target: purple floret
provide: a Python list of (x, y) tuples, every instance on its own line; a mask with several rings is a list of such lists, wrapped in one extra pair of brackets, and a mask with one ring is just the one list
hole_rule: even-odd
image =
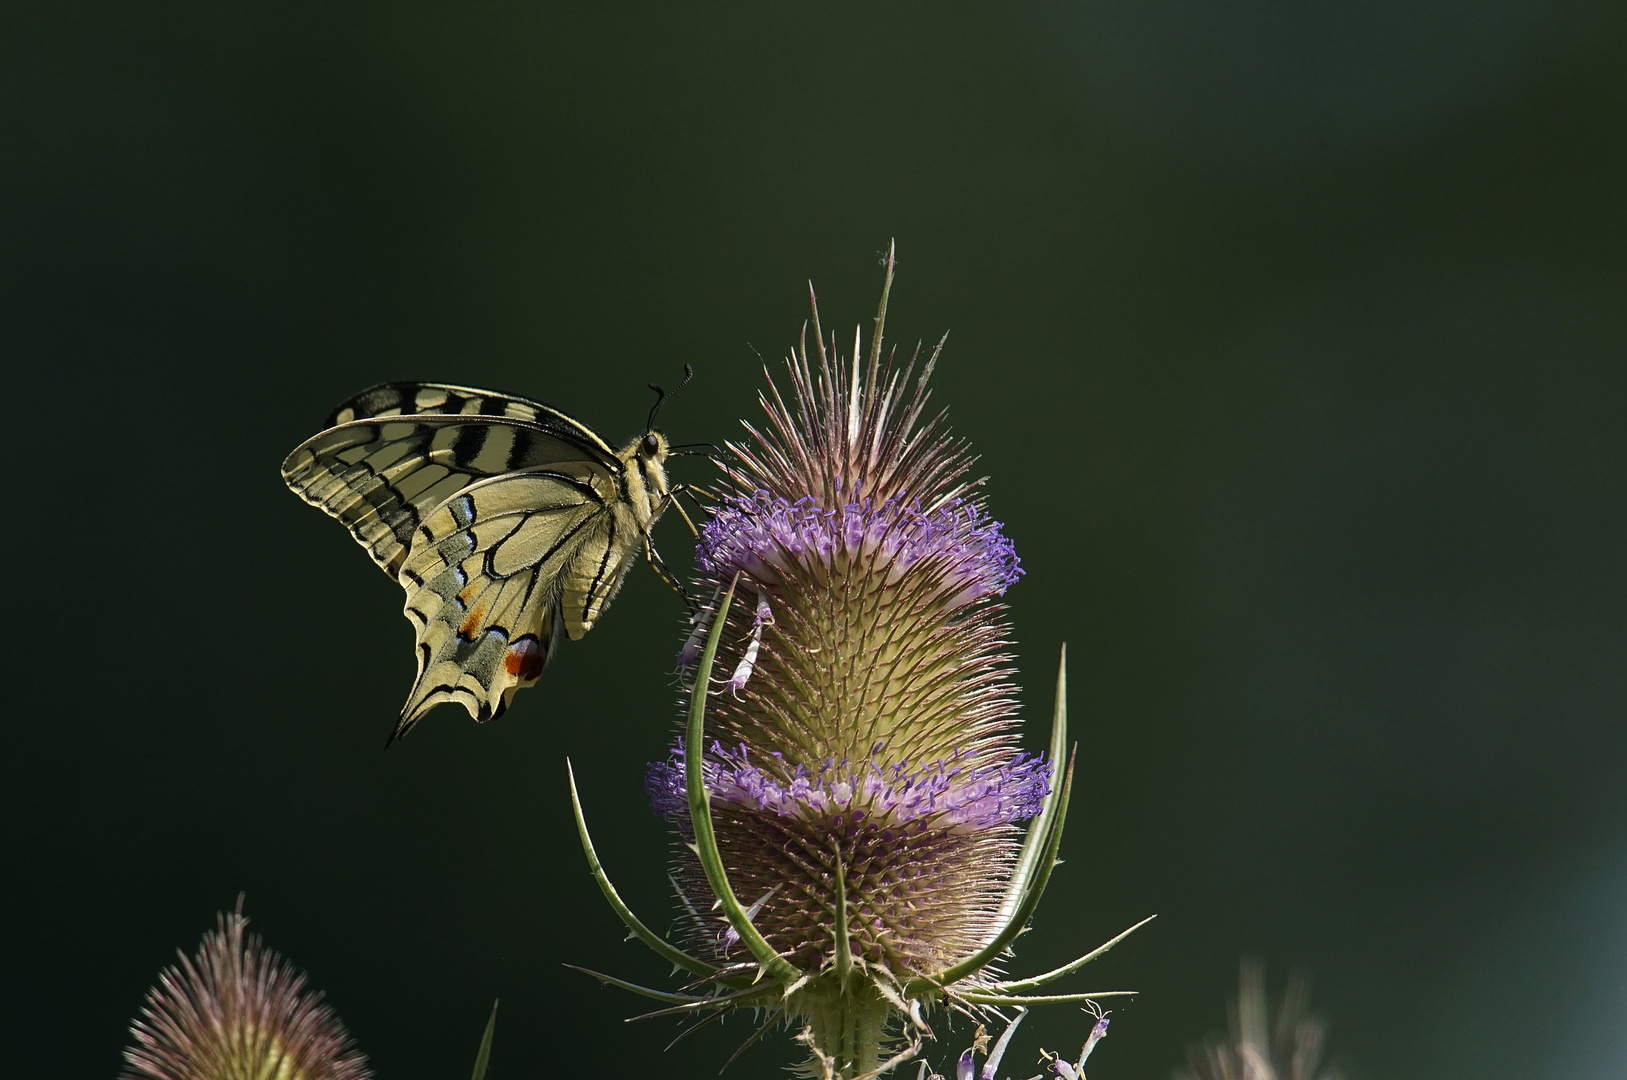
[(792, 502), (761, 490), (725, 501), (703, 528), (696, 555), (699, 566), (715, 580), (726, 582), (739, 570), (769, 586), (797, 576), (799, 567), (857, 565), (866, 560), (893, 585), (914, 567), (930, 564), (942, 580), (938, 594), (951, 594), (950, 607), (1001, 594), (1023, 574), (1012, 542), (1004, 536), (1001, 525), (972, 504), (956, 499), (924, 513), (918, 504), (893, 498), (876, 507), (869, 499), (828, 510), (808, 496)]
[[(715, 742), (702, 764), (704, 782), (714, 800), (782, 816), (812, 819), (849, 811), (882, 816), (888, 823), (903, 824), (921, 820), (958, 832), (975, 832), (1028, 819), (1038, 814), (1049, 789), (1052, 766), (1040, 756), (1022, 755), (1004, 764), (973, 767), (957, 757), (913, 769), (903, 762), (886, 768), (873, 763), (829, 762), (815, 773), (799, 766), (787, 782), (751, 764), (745, 746), (732, 751)], [(675, 746), (667, 760), (650, 763), (646, 773), (646, 790), (654, 813), (672, 821), (687, 809), (683, 750)]]

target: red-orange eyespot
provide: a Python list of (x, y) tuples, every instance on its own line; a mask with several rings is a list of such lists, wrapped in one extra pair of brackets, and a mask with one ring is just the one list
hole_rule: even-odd
[(512, 644), (505, 659), (505, 669), (511, 675), (516, 675), (524, 681), (534, 681), (539, 677), (545, 665), (546, 655), (537, 641), (528, 636)]

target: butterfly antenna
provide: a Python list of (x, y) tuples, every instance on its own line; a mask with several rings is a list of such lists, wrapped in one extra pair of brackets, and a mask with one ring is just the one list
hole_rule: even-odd
[[(667, 396), (666, 392), (658, 384), (650, 383), (648, 387), (656, 393), (657, 399), (650, 412), (647, 421), (647, 431), (653, 431), (656, 417)], [(689, 382), (693, 375), (693, 366), (687, 362), (684, 366), (684, 377), (674, 389), (673, 394), (675, 394)]]

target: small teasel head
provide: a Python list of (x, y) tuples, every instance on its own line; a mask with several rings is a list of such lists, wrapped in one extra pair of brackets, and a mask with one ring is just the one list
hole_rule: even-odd
[(163, 970), (132, 1027), (135, 1045), (126, 1050), (122, 1080), (367, 1080), (373, 1075), (333, 1011), (321, 1001), (321, 994), (307, 990), (305, 977), (274, 952), (264, 948), (258, 936), (246, 936), (241, 897), (233, 913), (220, 913), (215, 931), (208, 933), (192, 958), (180, 953), (179, 963)]
[(760, 397), (765, 417), (726, 449), (721, 493), (701, 531), (697, 553), (699, 606), (678, 659), (686, 678), (688, 724), (679, 743), (645, 775), (651, 805), (680, 835), (674, 871), (685, 951), (650, 933), (624, 906), (603, 873), (579, 815), (578, 828), (601, 888), (633, 933), (698, 979), (681, 995), (644, 992), (694, 1016), (750, 1006), (792, 1026), (809, 1052), (803, 1074), (850, 1080), (893, 1068), (922, 1052), (933, 1010), (953, 1010), (975, 1021), (1038, 1002), (1025, 992), (1074, 971), (1090, 956), (1040, 977), (1009, 983), (998, 978), (1006, 949), (1027, 924), (1055, 862), (1071, 772), (1057, 769), (1068, 748), (1060, 695), (1048, 754), (1022, 752), (1009, 623), (1000, 597), (1023, 576), (1013, 544), (989, 511), (966, 444), (950, 436), (943, 413), (929, 410), (930, 378), (944, 343), (901, 362), (882, 345), (893, 266), (892, 253), (868, 348), (857, 330), (849, 355), (823, 336), (816, 305), (799, 345)]
[(1282, 999), (1273, 1007), (1267, 995), (1264, 967), (1257, 959), (1245, 959), (1240, 967), (1238, 995), (1230, 1010), (1228, 1039), (1210, 1041), (1189, 1053), (1188, 1068), (1175, 1072), (1176, 1080), (1341, 1080), (1342, 1073), (1323, 1064), (1327, 1025), (1310, 1012), (1310, 983), (1302, 976), (1291, 976)]

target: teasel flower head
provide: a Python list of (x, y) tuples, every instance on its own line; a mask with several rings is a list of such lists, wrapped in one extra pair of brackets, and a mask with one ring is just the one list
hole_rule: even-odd
[(321, 1001), (321, 995), (307, 990), (305, 977), (254, 936), (246, 937), (241, 897), (234, 913), (218, 915), (217, 930), (206, 934), (197, 953), (162, 971), (132, 1027), (135, 1045), (126, 1050), (122, 1080), (367, 1080), (373, 1075), (333, 1011)]
[(657, 997), (700, 1020), (743, 1006), (768, 1011), (755, 1039), (780, 1021), (801, 1028), (805, 1076), (852, 1078), (875, 1075), (922, 1053), (932, 1010), (954, 1009), (974, 1019), (1040, 1001), (1025, 992), (1073, 971), (1091, 956), (1033, 980), (1002, 980), (1001, 959), (1031, 915), (1055, 861), (1072, 769), (1058, 770), (1067, 739), (1060, 696), (1051, 748), (1044, 756), (1022, 752), (1009, 629), (1000, 597), (1023, 575), (1013, 545), (987, 510), (966, 444), (949, 436), (943, 414), (928, 411), (929, 381), (943, 344), (900, 365), (882, 349), (885, 314), (895, 264), (892, 252), (867, 354), (856, 330), (850, 357), (823, 336), (816, 306), (784, 373), (760, 397), (767, 418), (726, 449), (721, 492), (699, 535), (699, 604), (678, 661), (687, 678), (688, 723), (676, 747), (645, 774), (652, 810), (675, 825), (682, 950), (644, 930), (609, 887), (579, 814), (578, 828), (602, 889), (632, 930), (697, 980), (680, 994), (663, 994), (600, 975), (601, 979)]

